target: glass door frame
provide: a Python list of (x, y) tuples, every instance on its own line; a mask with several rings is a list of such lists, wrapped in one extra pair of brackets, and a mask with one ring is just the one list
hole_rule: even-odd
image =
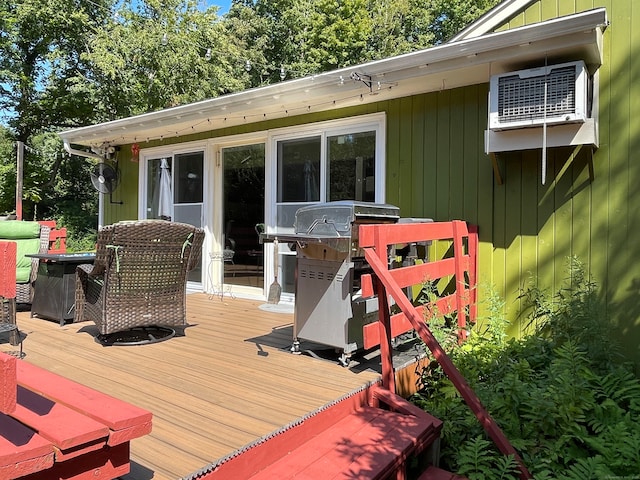
[(198, 141), (173, 144), (165, 146), (155, 147), (140, 150), (139, 159), (138, 198), (138, 219), (147, 219), (147, 199), (148, 189), (147, 178), (149, 161), (154, 159), (163, 158), (169, 159), (172, 163), (172, 169), (176, 155), (191, 154), (202, 152), (203, 156), (202, 205), (200, 223), (206, 234), (201, 260), (202, 277), (200, 282), (187, 281), (187, 288), (188, 292), (202, 292), (207, 285), (207, 269), (208, 265), (206, 239), (209, 235), (209, 226), (207, 221), (210, 216), (209, 209), (211, 208), (209, 200), (210, 192), (210, 176), (211, 150), (208, 142)]
[[(216, 257), (216, 252), (224, 251), (224, 177), (223, 150), (227, 148), (246, 146), (257, 144), (263, 144), (265, 149), (265, 200), (264, 211), (265, 224), (268, 224), (266, 199), (268, 195), (269, 183), (269, 155), (268, 131), (229, 136), (212, 139), (210, 145), (212, 156), (215, 160), (212, 164), (210, 196), (206, 196), (211, 206), (209, 212), (211, 223), (212, 240), (209, 245), (210, 249), (207, 253), (207, 261)], [(211, 261), (207, 289), (209, 293), (223, 296), (227, 294), (240, 297), (251, 298), (266, 298), (266, 289), (271, 282), (267, 283), (268, 279), (273, 278), (273, 264), (269, 259), (273, 257), (272, 244), (264, 244), (263, 288), (239, 285), (224, 284), (224, 266), (222, 261)]]
[[(265, 175), (266, 175), (267, 188), (265, 192), (265, 220), (268, 233), (294, 233), (293, 226), (276, 225), (280, 221), (277, 217), (278, 207), (286, 204), (278, 201), (278, 142), (316, 137), (320, 137), (320, 202), (327, 201), (326, 197), (327, 139), (335, 136), (373, 131), (376, 135), (375, 144), (375, 203), (382, 203), (386, 202), (386, 145), (387, 139), (386, 116), (384, 112), (376, 113), (280, 128), (269, 132), (268, 143), (265, 150), (267, 158)], [(282, 268), (285, 263), (284, 256), (292, 257), (296, 255), (295, 251), (290, 250), (287, 244), (280, 244), (279, 251), (281, 256), (279, 261), (280, 269), (278, 277), (282, 285), (283, 277)], [(265, 248), (265, 270), (269, 270), (269, 275), (265, 279), (273, 279), (273, 251), (271, 247), (269, 254)], [(293, 302), (295, 294), (283, 291), (281, 295), (282, 301)], [(293, 202), (291, 206), (301, 206), (306, 203), (319, 203), (317, 202)]]

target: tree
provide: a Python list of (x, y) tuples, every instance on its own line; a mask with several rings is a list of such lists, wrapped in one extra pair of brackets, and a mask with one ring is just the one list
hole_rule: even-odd
[(0, 126), (0, 215), (13, 212), (15, 208), (16, 170), (16, 165), (15, 142), (11, 132), (5, 127)]
[(242, 46), (234, 43), (217, 15), (217, 7), (212, 7), (200, 12), (197, 0), (125, 0), (122, 4), (116, 19), (109, 22), (92, 36), (87, 52), (81, 57), (92, 65), (91, 81), (98, 85), (97, 100), (109, 119), (119, 118), (201, 100), (243, 89), (246, 85), (246, 73), (237, 59), (242, 57)]
[(16, 139), (25, 142), (35, 133), (73, 125), (78, 121), (92, 118), (92, 96), (74, 80), (88, 70), (81, 60), (81, 53), (87, 46), (89, 35), (98, 28), (109, 14), (111, 0), (0, 0), (0, 110), (13, 113), (6, 123), (14, 130)]
[(435, 43), (438, 44), (446, 41), (465, 27), (474, 21), (491, 8), (498, 4), (502, 0), (426, 0), (423, 7), (433, 14), (433, 20), (428, 30), (433, 34)]
[(248, 50), (248, 59), (253, 63), (252, 86), (280, 81), (283, 77), (294, 78), (393, 56), (426, 48), (444, 41), (457, 30), (496, 4), (498, 0), (359, 0), (234, 0), (232, 7), (223, 20), (228, 29)]

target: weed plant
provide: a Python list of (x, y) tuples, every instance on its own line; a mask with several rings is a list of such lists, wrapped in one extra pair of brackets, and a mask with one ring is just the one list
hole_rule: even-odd
[[(531, 333), (519, 339), (509, 338), (506, 333), (507, 322), (503, 315), (503, 302), (493, 294), (489, 300), (488, 317), (481, 327), (473, 328), (467, 341), (462, 345), (448, 348), (451, 358), (504, 432), (536, 480), (561, 479), (581, 480), (615, 478), (640, 478), (640, 382), (633, 372), (632, 365), (625, 363), (610, 333), (611, 328), (604, 315), (596, 284), (586, 277), (581, 263), (572, 257), (569, 262), (566, 284), (552, 298), (534, 286), (523, 288), (521, 297), (528, 308), (528, 321)], [(515, 461), (499, 452), (436, 362), (432, 361), (423, 371), (421, 390), (411, 398), (414, 403), (444, 421), (441, 450), (441, 466), (473, 480), (518, 479)]]

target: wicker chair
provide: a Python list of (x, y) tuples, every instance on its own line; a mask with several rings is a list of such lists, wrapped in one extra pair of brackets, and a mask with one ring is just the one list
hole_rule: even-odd
[(187, 273), (198, 265), (205, 232), (191, 225), (160, 220), (142, 220), (121, 222), (102, 228), (98, 235), (95, 261), (93, 265), (82, 265), (77, 268), (76, 279), (76, 299), (75, 322), (91, 320), (98, 326), (99, 334), (96, 340), (104, 344), (135, 344), (152, 342), (171, 337), (158, 332), (156, 328), (175, 333), (171, 327), (186, 325), (185, 304)]

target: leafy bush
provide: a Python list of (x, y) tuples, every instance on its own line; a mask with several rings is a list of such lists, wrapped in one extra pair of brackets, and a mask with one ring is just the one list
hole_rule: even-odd
[[(490, 298), (489, 317), (482, 327), (473, 328), (466, 344), (449, 350), (451, 358), (523, 459), (536, 480), (568, 479), (636, 478), (640, 464), (640, 383), (630, 364), (625, 364), (613, 339), (594, 283), (585, 276), (583, 266), (574, 258), (570, 260), (566, 285), (551, 299), (542, 291), (534, 287), (523, 288), (522, 297), (529, 308), (530, 334), (518, 340), (508, 339), (500, 301), (496, 296)], [(479, 423), (434, 360), (423, 371), (421, 390), (411, 399), (418, 405), (444, 421), (441, 453), (443, 466), (472, 480), (518, 478), (514, 460), (501, 454), (489, 439)]]

